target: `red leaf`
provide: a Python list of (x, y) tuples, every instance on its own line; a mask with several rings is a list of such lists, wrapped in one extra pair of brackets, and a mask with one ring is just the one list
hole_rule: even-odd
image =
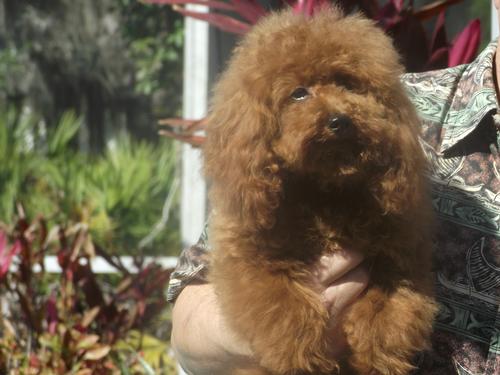
[(0, 232), (0, 279), (2, 279), (8, 272), (14, 256), (20, 253), (21, 249), (21, 242), (17, 239), (10, 249), (7, 248), (7, 237), (4, 232)]
[(433, 33), (429, 50), (431, 56), (428, 61), (426, 65), (426, 69), (436, 69), (443, 68), (447, 67), (448, 57), (448, 52), (449, 46), (448, 46), (446, 30), (445, 23), (445, 13), (443, 10), (436, 21)]
[(63, 270), (63, 274), (67, 281), (73, 281), (74, 271), (70, 268), (66, 268), (68, 269)]
[(162, 136), (166, 136), (189, 144), (193, 146), (194, 147), (200, 147), (204, 142), (205, 141), (205, 137), (201, 136), (184, 136), (173, 132), (162, 130), (158, 133)]
[(182, 15), (187, 16), (207, 22), (216, 27), (224, 31), (232, 33), (240, 34), (244, 34), (250, 29), (251, 25), (247, 23), (237, 20), (229, 16), (211, 13), (204, 13), (186, 10), (184, 7), (174, 6), (173, 9)]
[(137, 301), (137, 308), (138, 314), (139, 316), (143, 316), (146, 308), (146, 304), (144, 300), (142, 299), (141, 299)]
[(2, 231), (0, 231), (0, 254), (2, 254), (3, 253), (5, 248), (7, 245), (7, 238), (6, 234)]
[(380, 7), (378, 3), (378, 0), (358, 0), (353, 2), (358, 3), (360, 3), (358, 5), (361, 12), (363, 12), (368, 18), (375, 19), (380, 10)]
[(10, 251), (10, 255), (9, 253), (11, 260), (13, 259), (11, 258), (17, 255), (21, 252), (21, 242), (18, 240), (16, 240)]
[(225, 10), (233, 11), (235, 10), (234, 6), (226, 2), (219, 1), (203, 0), (143, 0), (142, 2), (150, 4), (157, 4), (164, 5), (162, 4), (175, 5), (182, 5), (189, 4), (204, 5), (211, 8)]
[(475, 19), (469, 23), (466, 27), (454, 40), (450, 49), (448, 64), (450, 67), (471, 62), (476, 55), (480, 42), (481, 36), (480, 19)]
[[(354, 8), (357, 5), (358, 1), (354, 0), (339, 0), (338, 3), (343, 10), (346, 14), (350, 13)], [(359, 6), (361, 7), (361, 3)]]
[(444, 11), (450, 6), (463, 1), (464, 0), (440, 0), (430, 4), (428, 4), (422, 7), (418, 10), (414, 12), (414, 15), (421, 20), (425, 20), (437, 15), (443, 11)]
[(397, 12), (401, 12), (403, 9), (404, 4), (404, 0), (391, 0), (391, 2)]
[(63, 249), (61, 249), (57, 254), (57, 258), (59, 266), (62, 268), (64, 268), (67, 262), (67, 258), (66, 251)]
[(236, 12), (249, 22), (252, 24), (254, 24), (263, 16), (268, 12), (257, 2), (250, 0), (231, 0), (232, 3)]
[(403, 16), (402, 12), (398, 11), (398, 10), (393, 2), (389, 2), (384, 6), (382, 7), (374, 19), (377, 20), (385, 31), (393, 27), (399, 23), (403, 20)]
[(447, 67), (448, 61), (449, 48), (447, 47), (443, 47), (432, 52), (432, 54), (427, 63), (425, 67), (425, 70), (432, 70), (441, 69)]
[[(230, 33), (243, 34), (247, 32), (252, 24), (256, 23), (259, 18), (267, 12), (258, 3), (241, 0), (232, 0), (232, 4), (219, 1), (209, 0), (142, 0), (147, 3), (164, 4), (171, 4), (173, 9), (182, 15), (205, 21), (222, 30)], [(192, 10), (188, 10), (180, 6), (182, 4), (194, 4), (205, 5), (214, 9), (234, 11), (248, 21), (250, 24), (241, 21), (231, 16), (214, 13), (199, 12)]]
[(297, 1), (293, 7), (294, 12), (298, 14), (303, 14), (307, 16), (311, 16), (322, 8), (328, 5), (330, 3), (326, 0), (297, 0)]
[(57, 324), (58, 320), (58, 314), (55, 294), (53, 293), (49, 298), (46, 303), (46, 317), (48, 325), (48, 332), (53, 335), (56, 331)]
[(7, 236), (4, 232), (0, 232), (0, 279), (4, 277), (8, 270), (10, 266), (10, 262), (8, 260), (7, 240)]
[(39, 369), (41, 369), (42, 364), (36, 354), (32, 353), (31, 353), (29, 357), (29, 364), (30, 368)]
[(197, 130), (201, 130), (205, 128), (207, 124), (207, 119), (205, 118), (198, 120), (193, 120), (178, 118), (166, 118), (158, 121), (159, 125), (177, 129), (184, 134), (187, 133), (191, 134)]
[(386, 30), (388, 34), (392, 36), (395, 46), (402, 56), (404, 64), (407, 70), (413, 72), (422, 71), (429, 58), (427, 35), (421, 22), (410, 13), (406, 12), (404, 17), (401, 21), (394, 24), (393, 26)]

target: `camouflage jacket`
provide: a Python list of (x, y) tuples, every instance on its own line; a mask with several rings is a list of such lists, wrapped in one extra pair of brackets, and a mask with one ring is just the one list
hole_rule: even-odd
[[(435, 247), (435, 267), (437, 296), (441, 306), (435, 328), (432, 350), (421, 355), (418, 361), (416, 374), (425, 375), (469, 374), (500, 375), (500, 169), (500, 156), (497, 152), (500, 136), (492, 116), (497, 113), (497, 101), (494, 83), (493, 70), (496, 42), (492, 42), (473, 63), (436, 71), (406, 74), (402, 80), (421, 117), (423, 129), (422, 144), (430, 163), (429, 177), (432, 184), (432, 197), (439, 224)], [(171, 278), (167, 298), (172, 302), (185, 285), (192, 282), (206, 282), (206, 254), (210, 250), (205, 232), (197, 244), (187, 249), (181, 254), (178, 265)]]

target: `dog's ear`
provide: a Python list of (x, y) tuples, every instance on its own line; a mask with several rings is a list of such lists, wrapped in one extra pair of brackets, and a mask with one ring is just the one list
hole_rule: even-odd
[(419, 142), (420, 126), (420, 121), (408, 99), (403, 94), (393, 108), (393, 121), (396, 126), (397, 135), (391, 159), (387, 170), (375, 185), (375, 195), (385, 213), (401, 215), (419, 208), (424, 201), (427, 193), (427, 186), (425, 174), (426, 166), (426, 160)]
[(277, 128), (276, 117), (267, 98), (270, 94), (254, 82), (251, 90), (243, 87), (232, 87), (234, 82), (227, 78), (216, 87), (213, 104), (207, 129), (207, 140), (204, 146), (205, 172), (210, 186), (210, 197), (217, 211), (235, 218), (248, 229), (259, 229), (272, 227), (274, 223), (274, 210), (279, 206), (282, 186), (279, 164), (271, 149), (270, 145), (276, 134)]

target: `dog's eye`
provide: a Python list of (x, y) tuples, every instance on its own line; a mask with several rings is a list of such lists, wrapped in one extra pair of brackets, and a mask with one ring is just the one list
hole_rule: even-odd
[(356, 78), (353, 77), (347, 74), (342, 73), (338, 73), (334, 75), (334, 80), (337, 85), (341, 86), (350, 91), (355, 91), (359, 89), (359, 83)]
[(310, 94), (308, 90), (306, 88), (302, 87), (299, 87), (295, 89), (291, 95), (292, 99), (298, 101), (306, 99)]

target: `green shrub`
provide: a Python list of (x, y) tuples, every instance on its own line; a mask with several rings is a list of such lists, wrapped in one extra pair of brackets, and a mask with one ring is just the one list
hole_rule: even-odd
[[(80, 224), (50, 226), (42, 217), (30, 222), (21, 216), (12, 226), (0, 225), (0, 293), (2, 297), (2, 313), (0, 317), (0, 374), (37, 374), (118, 375), (122, 374), (147, 375), (172, 375), (176, 373), (173, 360), (169, 355), (170, 313), (163, 293), (171, 272), (153, 264), (141, 267), (137, 273), (132, 274), (125, 270), (117, 271), (117, 282), (111, 283), (105, 281), (93, 272), (90, 262), (94, 251), (94, 245), (85, 225)], [(48, 276), (43, 266), (46, 255), (56, 255), (62, 273)], [(101, 253), (108, 262), (118, 262), (101, 248)], [(152, 328), (155, 324), (162, 327), (163, 335), (158, 335), (162, 330)], [(14, 263), (16, 270), (11, 269)]]
[[(17, 204), (21, 204), (29, 217), (35, 217), (41, 213), (50, 222), (81, 222), (88, 225), (91, 233), (98, 243), (113, 253), (128, 254), (137, 254), (141, 240), (149, 234), (162, 215), (162, 208), (174, 181), (176, 168), (175, 145), (170, 140), (161, 140), (156, 144), (134, 141), (124, 134), (111, 141), (103, 155), (90, 155), (76, 150), (75, 144), (81, 121), (72, 113), (66, 113), (55, 127), (48, 129), (42, 122), (38, 122), (29, 113), (18, 116), (11, 109), (0, 115), (0, 221), (12, 222)], [(178, 251), (179, 239), (177, 219), (178, 212), (175, 198), (168, 224), (144, 250), (144, 254), (173, 254)]]

